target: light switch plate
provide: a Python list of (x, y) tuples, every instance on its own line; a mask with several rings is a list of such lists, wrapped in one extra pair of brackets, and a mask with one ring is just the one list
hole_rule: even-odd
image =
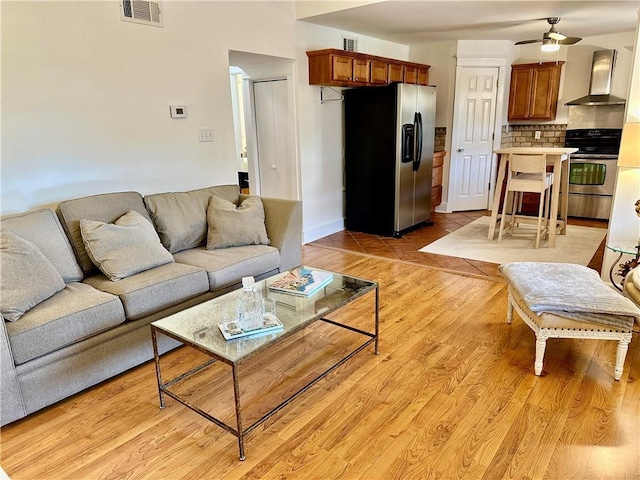
[(201, 142), (213, 142), (213, 129), (211, 128), (203, 128), (198, 130), (198, 141)]

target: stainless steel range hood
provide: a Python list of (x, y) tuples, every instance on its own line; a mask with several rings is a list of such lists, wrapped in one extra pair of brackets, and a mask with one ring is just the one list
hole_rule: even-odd
[(590, 80), (589, 95), (584, 96), (569, 102), (564, 105), (625, 105), (625, 100), (610, 94), (614, 64), (615, 64), (616, 54), (616, 50), (601, 50), (593, 52), (593, 57)]

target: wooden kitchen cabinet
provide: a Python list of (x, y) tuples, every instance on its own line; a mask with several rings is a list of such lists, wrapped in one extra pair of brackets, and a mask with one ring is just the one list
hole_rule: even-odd
[(428, 85), (428, 69), (423, 68), (417, 65), (405, 65), (405, 78), (404, 83), (407, 83), (421, 85)]
[(394, 63), (390, 63), (388, 66), (389, 71), (388, 74), (388, 83), (404, 83), (404, 67), (402, 64)]
[(357, 58), (353, 58), (353, 64), (352, 77), (353, 81), (357, 82), (370, 83), (370, 67), (371, 61), (366, 59)]
[(442, 203), (442, 191), (443, 169), (444, 158), (446, 154), (446, 151), (439, 151), (433, 153), (432, 181), (431, 208), (433, 209)]
[(543, 63), (523, 64), (512, 65), (508, 115), (508, 120), (545, 121), (554, 120), (556, 116), (561, 70), (564, 62), (547, 62)]
[(327, 55), (309, 56), (309, 84), (316, 84), (342, 86), (359, 85), (366, 85), (369, 80), (369, 61), (342, 54), (328, 53)]
[(388, 76), (389, 66), (386, 62), (376, 61), (370, 61), (370, 83), (375, 84), (381, 84), (383, 85), (388, 83)]
[(351, 52), (335, 49), (326, 49), (306, 52), (309, 60), (309, 85), (315, 85), (348, 87), (353, 86), (384, 85), (397, 82), (427, 85), (429, 65), (400, 61), (383, 57), (379, 57), (358, 52)]

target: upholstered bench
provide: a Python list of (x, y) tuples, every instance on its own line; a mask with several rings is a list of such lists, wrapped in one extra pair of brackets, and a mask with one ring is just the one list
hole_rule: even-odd
[(630, 301), (602, 282), (597, 272), (584, 266), (572, 264), (533, 262), (514, 262), (500, 265), (500, 270), (508, 282), (508, 303), (507, 322), (511, 323), (514, 309), (534, 332), (536, 336), (536, 348), (534, 368), (535, 375), (541, 375), (547, 338), (572, 338), (618, 340), (614, 377), (618, 381), (622, 375), (624, 362), (631, 338), (634, 321), (640, 323), (640, 309)]

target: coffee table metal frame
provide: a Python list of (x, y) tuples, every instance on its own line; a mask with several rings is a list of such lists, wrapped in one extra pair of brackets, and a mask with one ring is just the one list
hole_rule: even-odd
[[(162, 326), (162, 320), (151, 323), (151, 331), (160, 404), (160, 409), (165, 407), (165, 394), (237, 437), (240, 461), (245, 459), (244, 438), (260, 425), (337, 368), (368, 346), (374, 343), (374, 354), (379, 354), (378, 344), (379, 336), (379, 284), (375, 282), (339, 274), (333, 274), (340, 280), (364, 282), (364, 287), (342, 301), (330, 306), (289, 328), (271, 335), (271, 338), (261, 345), (236, 359), (229, 358), (203, 346), (194, 339), (189, 339)], [(364, 343), (320, 374), (246, 428), (243, 424), (239, 383), (240, 381), (238, 367), (253, 356), (277, 344), (318, 320), (349, 330), (368, 337)], [(231, 366), (235, 401), (236, 427), (231, 426), (191, 403), (169, 389), (174, 385), (216, 362), (219, 361)], [(211, 357), (208, 361), (166, 382), (162, 378), (160, 359), (157, 337), (159, 333), (197, 350)], [(374, 332), (369, 332), (326, 318), (325, 315), (336, 311), (348, 304), (373, 291), (375, 292)], [(262, 281), (263, 292), (267, 292), (266, 285), (284, 274), (280, 274)], [(235, 299), (236, 290), (208, 302), (224, 301), (224, 297), (230, 296)], [(321, 295), (325, 295), (332, 290), (334, 282), (325, 287)], [(210, 321), (217, 328), (215, 320)], [(222, 337), (221, 332), (216, 332)]]

